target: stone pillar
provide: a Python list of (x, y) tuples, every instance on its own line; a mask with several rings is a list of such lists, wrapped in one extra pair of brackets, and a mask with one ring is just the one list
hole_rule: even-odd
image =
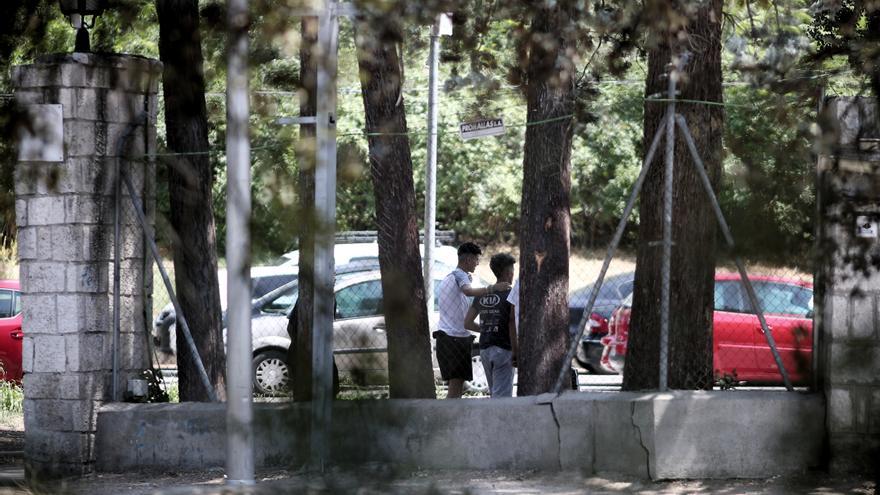
[(817, 301), (820, 305), (817, 338), (818, 385), (826, 394), (826, 421), (831, 470), (838, 472), (852, 471), (869, 472), (877, 468), (880, 457), (880, 323), (880, 239), (877, 234), (880, 221), (880, 152), (874, 100), (850, 98), (835, 98), (827, 101), (825, 117), (836, 129), (836, 138), (829, 153), (819, 157), (819, 266), (817, 272)]
[[(63, 116), (63, 156), (56, 162), (23, 161), (21, 155), (15, 171), (15, 185), (24, 332), (23, 353), (26, 445), (25, 456), (29, 477), (75, 475), (91, 472), (95, 458), (94, 447), (97, 408), (112, 399), (113, 290), (115, 167), (117, 162), (129, 172), (142, 199), (153, 194), (154, 164), (145, 158), (155, 150), (156, 95), (162, 64), (142, 57), (77, 53), (46, 56), (31, 65), (15, 67), (12, 73), (16, 100), (25, 114), (48, 104), (61, 104)], [(147, 366), (145, 326), (151, 323), (145, 317), (145, 245), (127, 194), (122, 195), (120, 340), (118, 385), (123, 392), (128, 379), (141, 373)], [(119, 148), (120, 140), (132, 124), (136, 124), (124, 150)]]

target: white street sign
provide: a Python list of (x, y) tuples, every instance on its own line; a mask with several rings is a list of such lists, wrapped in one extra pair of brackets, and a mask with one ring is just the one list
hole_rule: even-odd
[(878, 222), (874, 221), (869, 216), (858, 216), (856, 222), (856, 236), (860, 238), (878, 238)]
[(460, 135), (463, 140), (467, 140), (482, 137), (500, 135), (505, 133), (503, 119), (485, 119), (473, 122), (460, 124)]

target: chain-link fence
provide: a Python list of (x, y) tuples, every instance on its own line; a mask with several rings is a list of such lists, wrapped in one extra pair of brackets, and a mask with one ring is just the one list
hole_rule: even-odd
[[(695, 301), (680, 299), (681, 294), (671, 293), (670, 344), (666, 358), (670, 375), (691, 374), (688, 388), (723, 388), (783, 385), (782, 366), (794, 385), (809, 385), (812, 373), (813, 290), (811, 269), (776, 263), (747, 264), (749, 279), (765, 321), (764, 325), (734, 263), (721, 248), (713, 282), (704, 288), (703, 313), (712, 317), (693, 321)], [(511, 327), (516, 328), (517, 285), (495, 285), (507, 279), (489, 268), (492, 255), (517, 251), (516, 246), (494, 245), (485, 249), (471, 271), (456, 269), (459, 260), (454, 246), (437, 247), (442, 254), (433, 269), (434, 299), (430, 320), (432, 363), (439, 394), (483, 395), (516, 393), (517, 370), (513, 365)], [(636, 256), (627, 248), (610, 263), (571, 362), (580, 391), (656, 388), (660, 360), (656, 320), (632, 314), (637, 305)], [(383, 313), (381, 275), (378, 263), (378, 246), (374, 239), (356, 239), (363, 242), (341, 242), (336, 245), (334, 356), (343, 395), (387, 397), (388, 369), (386, 329)], [(291, 341), (288, 326), (298, 295), (298, 251), (285, 254), (280, 264), (252, 268), (252, 297), (253, 375), (255, 391), (263, 395), (288, 394), (292, 374), (286, 358)], [(571, 254), (568, 297), (570, 332), (576, 336), (594, 285), (599, 278), (604, 252), (573, 247)], [(176, 323), (174, 309), (154, 263), (149, 263), (153, 338), (156, 361), (169, 370), (175, 367)], [(226, 273), (222, 268), (218, 274), (223, 310), (226, 306)], [(775, 356), (765, 331), (771, 332), (779, 359)], [(173, 263), (164, 260), (165, 269), (173, 277)], [(646, 282), (651, 303), (659, 299)], [(683, 388), (680, 381), (672, 380), (669, 388)], [(625, 375), (632, 376), (633, 385), (627, 386)], [(140, 228), (126, 221), (126, 228)], [(124, 202), (124, 212), (132, 207)]]
[[(750, 277), (752, 290), (742, 281), (736, 259), (719, 234), (716, 249), (706, 255), (715, 259), (715, 269), (697, 273), (683, 263), (676, 265), (670, 281), (669, 326), (664, 347), (661, 337), (661, 269), (647, 266), (637, 284), (638, 217), (622, 208), (640, 170), (641, 151), (625, 149), (630, 163), (614, 188), (602, 189), (595, 172), (604, 166), (596, 156), (584, 155), (582, 142), (574, 150), (572, 170), (572, 245), (568, 285), (569, 329), (573, 337), (585, 326), (570, 361), (580, 390), (658, 389), (661, 363), (665, 361), (669, 388), (723, 388), (784, 385), (783, 368), (794, 385), (810, 384), (813, 366), (813, 297), (809, 247), (812, 238), (802, 214), (811, 208), (810, 184), (780, 182), (776, 190), (764, 191), (750, 183), (721, 186), (718, 201), (737, 246), (746, 245), (744, 268)], [(489, 346), (463, 324), (469, 310), (476, 306), (475, 326), (491, 320), (484, 288), (497, 282), (488, 262), (492, 255), (509, 251), (517, 256), (518, 209), (514, 203), (506, 214), (484, 207), (485, 222), (457, 232), (461, 238), (489, 238), (486, 229), (493, 229), (497, 239), (484, 250), (470, 278), (471, 291), (463, 292), (461, 279), (452, 274), (459, 262), (455, 244), (436, 248), (444, 253), (433, 270), (434, 298), (429, 318), (432, 361), (439, 397), (449, 393), (450, 378), (462, 377), (462, 394), (489, 395), (496, 360), (486, 364)], [(374, 236), (338, 236), (334, 251), (336, 270), (335, 288), (334, 357), (343, 395), (388, 396), (388, 359), (377, 245)], [(286, 358), (290, 344), (288, 321), (298, 295), (298, 252), (280, 253), (277, 264), (252, 268), (254, 387), (259, 394), (286, 394), (292, 376)], [(176, 345), (176, 320), (169, 296), (153, 264), (152, 326), (160, 364), (172, 369)], [(451, 182), (446, 187), (466, 190), (482, 203), (507, 205), (509, 192), (520, 189), (521, 162), (505, 157), (503, 166), (478, 174), (486, 184), (470, 191), (468, 183)], [(340, 180), (337, 206), (340, 221), (374, 226), (356, 211), (363, 208), (362, 194), (370, 194), (367, 171), (354, 180)], [(626, 215), (633, 224), (625, 232), (604, 277), (586, 321), (582, 321), (617, 222)], [(453, 146), (471, 160), (483, 150), (502, 145), (521, 150), (524, 134), (514, 131), (490, 145), (475, 140)], [(363, 132), (341, 117), (340, 147), (355, 157), (366, 142)], [(273, 162), (260, 153), (273, 154), (275, 147), (255, 148), (256, 163)], [(219, 272), (221, 307), (226, 308), (226, 272)], [(170, 253), (163, 251), (164, 266), (174, 279)], [(416, 149), (425, 132), (415, 131), (410, 135)], [(495, 289), (499, 305), (512, 294)], [(454, 311), (457, 322), (444, 322), (444, 314)], [(771, 232), (783, 232), (786, 242), (777, 242)], [(574, 160), (597, 162), (593, 166), (575, 165)], [(672, 238), (673, 246), (686, 244), (690, 240)], [(518, 370), (514, 367), (512, 382), (515, 395)], [(738, 173), (725, 164), (724, 177)], [(257, 208), (254, 216), (273, 216)], [(451, 382), (452, 394), (458, 394), (457, 382)], [(792, 217), (800, 224), (781, 225)], [(750, 202), (739, 197), (752, 194), (756, 199)], [(614, 142), (614, 147), (627, 148), (626, 142)], [(606, 120), (603, 124), (612, 127), (621, 123)], [(453, 147), (440, 145), (441, 155)], [(459, 292), (449, 290), (450, 279)], [(735, 114), (741, 105), (726, 109)], [(543, 123), (527, 122), (521, 128)], [(797, 196), (787, 189), (801, 189)], [(417, 194), (424, 185), (416, 182)]]
[[(675, 376), (677, 368), (686, 367), (696, 388), (730, 388), (746, 386), (782, 386), (784, 381), (761, 322), (740, 275), (735, 268), (722, 263), (716, 271), (711, 296), (711, 317), (694, 322), (675, 315), (671, 318), (668, 364), (671, 376)], [(658, 327), (650, 326), (651, 318), (634, 319), (635, 264), (633, 259), (619, 262), (606, 279), (576, 354), (576, 364), (586, 373), (581, 378), (582, 389), (613, 389), (623, 385), (624, 373), (639, 374), (631, 382), (637, 384), (656, 383), (659, 369)], [(813, 302), (812, 275), (794, 267), (759, 265), (748, 270), (750, 281), (784, 368), (794, 385), (809, 385), (812, 374), (813, 338), (812, 334)], [(570, 301), (573, 329), (584, 309), (592, 284), (571, 292)], [(599, 272), (588, 268), (572, 275), (572, 280), (595, 280)], [(672, 309), (693, 314), (692, 308), (672, 295)], [(640, 348), (634, 348), (633, 343), (640, 331), (647, 335)], [(642, 311), (652, 309), (647, 305), (640, 305)], [(670, 388), (676, 388), (677, 382), (670, 382)], [(639, 358), (646, 362), (631, 362)], [(652, 301), (659, 299), (648, 294)]]
[[(461, 378), (464, 395), (488, 395), (494, 382), (509, 380), (514, 392), (517, 379), (509, 335), (511, 307), (516, 307), (517, 287), (493, 286), (503, 279), (492, 272), (487, 261), (492, 255), (516, 250), (494, 245), (486, 250), (472, 273), (455, 268), (453, 247), (446, 247), (449, 260), (437, 261), (433, 270), (434, 302), (430, 318), (433, 367), (440, 397), (447, 393), (449, 379)], [(387, 397), (388, 372), (387, 343), (376, 243), (338, 243), (335, 286), (334, 357), (341, 384), (342, 395)], [(752, 302), (733, 263), (720, 261), (711, 290), (712, 319), (697, 330), (711, 334), (697, 337), (708, 346), (702, 354), (707, 375), (697, 378), (698, 388), (784, 385), (781, 373)], [(648, 366), (626, 362), (641, 355), (632, 351), (635, 332), (657, 335), (657, 328), (635, 328), (633, 324), (636, 257), (627, 251), (611, 262), (571, 364), (578, 374), (579, 390), (618, 390), (622, 385), (624, 372), (649, 375), (635, 383), (656, 379), (658, 358), (648, 359)], [(807, 385), (811, 379), (813, 298), (812, 275), (808, 270), (766, 263), (749, 266), (749, 278), (785, 369), (794, 384)], [(289, 318), (298, 297), (298, 266), (289, 259), (285, 264), (252, 268), (254, 379), (255, 391), (265, 395), (287, 394), (292, 375), (287, 362)], [(175, 368), (176, 320), (172, 303), (154, 263), (150, 263), (152, 283), (152, 322), (155, 357), (163, 368)], [(574, 248), (570, 260), (569, 296), (570, 332), (575, 336), (601, 268), (601, 251)], [(672, 317), (670, 357), (691, 353), (690, 361), (700, 360), (699, 349), (683, 348), (677, 333), (690, 322)], [(225, 311), (225, 269), (219, 272), (222, 305)], [(173, 278), (173, 264), (167, 259), (164, 267)], [(470, 331), (469, 322), (483, 330), (479, 335)], [(673, 370), (678, 366), (673, 357), (668, 366)], [(674, 301), (671, 308), (682, 308), (682, 302)], [(504, 394), (505, 384), (497, 392)]]
[[(335, 246), (336, 270), (335, 284), (334, 357), (343, 395), (387, 397), (388, 370), (386, 327), (383, 314), (381, 277), (375, 234), (359, 235), (353, 240), (350, 232), (339, 235), (341, 242)], [(252, 267), (252, 306), (253, 376), (255, 393), (262, 395), (283, 395), (289, 393), (292, 374), (287, 358), (291, 340), (289, 325), (299, 294), (298, 265), (299, 251), (290, 251), (283, 256), (277, 265)], [(170, 295), (161, 280), (157, 267), (152, 263), (152, 336), (156, 351), (155, 358), (168, 375), (172, 376), (176, 370), (177, 319)], [(428, 316), (431, 328), (436, 329), (439, 320), (440, 286), (445, 276), (453, 271), (457, 256), (454, 248), (438, 245), (435, 249), (433, 313)], [(475, 345), (470, 348), (467, 357), (469, 375), (465, 387), (466, 392), (473, 395), (485, 393), (487, 386), (479, 356), (479, 348)], [(218, 273), (222, 309), (226, 310), (226, 271), (222, 267)], [(432, 362), (438, 386), (442, 384), (439, 367), (434, 350), (436, 341), (432, 338)], [(172, 281), (174, 273), (172, 260), (167, 259), (162, 262)], [(477, 278), (474, 283), (476, 288), (485, 283)]]

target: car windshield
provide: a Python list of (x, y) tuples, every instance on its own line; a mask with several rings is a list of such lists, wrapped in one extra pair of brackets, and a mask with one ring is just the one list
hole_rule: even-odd
[[(632, 292), (634, 273), (625, 273), (608, 277), (604, 280), (598, 296), (596, 300), (619, 300), (624, 298)], [(586, 305), (589, 299), (594, 284), (589, 284), (572, 292), (569, 297), (569, 305), (577, 307)]]

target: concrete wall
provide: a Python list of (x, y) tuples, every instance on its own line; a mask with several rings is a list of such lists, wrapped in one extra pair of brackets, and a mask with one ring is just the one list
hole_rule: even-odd
[(880, 163), (880, 151), (860, 144), (861, 139), (879, 136), (873, 99), (836, 98), (829, 101), (826, 109), (839, 128), (834, 154), (821, 156), (819, 161), (821, 222), (820, 227), (821, 250), (816, 300), (821, 308), (817, 334), (819, 386), (827, 396), (827, 429), (831, 467), (835, 471), (868, 471), (877, 469), (880, 450), (880, 322), (880, 239), (856, 237), (856, 218), (863, 215), (880, 222), (880, 175), (876, 170)]
[[(491, 400), (432, 401), (428, 400), (336, 401), (333, 409), (332, 454), (335, 463), (352, 464), (378, 462), (401, 466), (441, 469), (531, 469), (578, 471), (587, 474), (617, 473), (655, 479), (692, 478), (764, 477), (804, 470), (819, 465), (823, 440), (824, 404), (820, 396), (793, 392), (678, 392), (663, 394), (607, 393), (570, 393), (558, 398), (531, 397)], [(225, 410), (223, 404), (113, 404), (104, 406), (98, 414), (97, 465), (100, 471), (116, 472), (134, 469), (186, 470), (225, 466)], [(257, 467), (301, 465), (308, 460), (308, 405), (289, 404), (257, 404), (255, 414)]]
[[(15, 67), (12, 73), (16, 102), (23, 107), (60, 103), (63, 110), (63, 162), (20, 161), (15, 168), (15, 185), (24, 333), (23, 350), (26, 444), (25, 455), (29, 473), (52, 476), (90, 472), (95, 458), (94, 439), (98, 407), (111, 399), (112, 376), (114, 184), (117, 159), (140, 189), (149, 197), (154, 169), (144, 156), (155, 149), (155, 118), (157, 85), (162, 66), (157, 62), (138, 57), (81, 54), (45, 56), (32, 65)], [(120, 372), (118, 381), (123, 391), (127, 378), (140, 373), (146, 367), (144, 266), (145, 260), (143, 234), (133, 215), (123, 215), (121, 245), (121, 331), (119, 351)], [(117, 144), (131, 122), (135, 122), (144, 111), (151, 117), (141, 124), (119, 156)]]

